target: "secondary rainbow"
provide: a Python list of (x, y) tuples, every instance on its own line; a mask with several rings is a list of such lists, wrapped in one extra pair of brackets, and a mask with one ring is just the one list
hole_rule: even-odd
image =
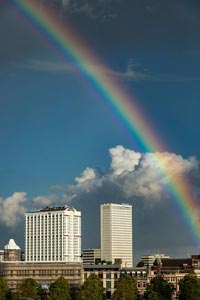
[(125, 91), (108, 73), (108, 69), (92, 52), (80, 37), (72, 28), (69, 23), (63, 23), (59, 20), (51, 9), (47, 7), (43, 8), (39, 5), (39, 1), (29, 0), (15, 0), (11, 2), (17, 9), (24, 16), (32, 23), (36, 30), (40, 32), (44, 37), (49, 39), (60, 52), (76, 66), (93, 88), (101, 97), (106, 104), (110, 106), (120, 120), (131, 134), (137, 140), (144, 151), (152, 152), (156, 152), (157, 156), (157, 164), (168, 180), (168, 189), (176, 202), (180, 212), (186, 223), (190, 228), (196, 244), (200, 245), (200, 224), (196, 200), (191, 188), (186, 179), (181, 177), (174, 172), (169, 171), (168, 166), (162, 159), (161, 152), (165, 150), (164, 144), (159, 139), (154, 129), (153, 130), (144, 114), (139, 108), (134, 99), (129, 96)]

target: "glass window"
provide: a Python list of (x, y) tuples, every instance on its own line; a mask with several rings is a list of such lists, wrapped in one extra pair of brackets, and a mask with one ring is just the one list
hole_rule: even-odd
[(106, 278), (109, 279), (111, 278), (111, 273), (106, 273)]
[(111, 289), (111, 281), (106, 281), (106, 289)]

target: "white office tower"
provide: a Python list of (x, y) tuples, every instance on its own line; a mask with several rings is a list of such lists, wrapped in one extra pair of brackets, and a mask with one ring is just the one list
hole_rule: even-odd
[(132, 206), (127, 204), (102, 204), (101, 207), (101, 259), (103, 260), (115, 262), (115, 259), (122, 259), (122, 267), (132, 267), (133, 263), (132, 240)]
[(47, 207), (43, 209), (38, 211), (34, 211), (26, 213), (25, 218), (25, 260), (33, 262), (81, 262), (81, 212), (69, 207), (65, 206), (63, 207)]

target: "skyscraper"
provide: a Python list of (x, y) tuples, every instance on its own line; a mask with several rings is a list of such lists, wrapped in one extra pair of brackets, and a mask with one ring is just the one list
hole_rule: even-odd
[(33, 262), (81, 262), (81, 212), (69, 207), (65, 206), (63, 207), (47, 207), (41, 210), (26, 213), (25, 218), (25, 260)]
[(114, 263), (115, 259), (122, 259), (122, 265), (126, 267), (132, 267), (133, 263), (132, 238), (132, 206), (127, 204), (102, 204), (101, 207), (101, 258), (102, 260), (111, 261)]

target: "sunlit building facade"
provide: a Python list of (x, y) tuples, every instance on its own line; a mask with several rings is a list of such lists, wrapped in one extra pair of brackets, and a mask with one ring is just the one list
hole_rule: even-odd
[(63, 207), (47, 207), (41, 210), (26, 213), (25, 218), (25, 261), (30, 262), (81, 262), (81, 212), (69, 207), (65, 206)]
[(122, 260), (122, 266), (127, 267), (132, 267), (133, 263), (132, 228), (132, 206), (127, 204), (114, 204), (102, 204), (101, 207), (101, 260), (111, 261), (113, 263), (117, 260)]

